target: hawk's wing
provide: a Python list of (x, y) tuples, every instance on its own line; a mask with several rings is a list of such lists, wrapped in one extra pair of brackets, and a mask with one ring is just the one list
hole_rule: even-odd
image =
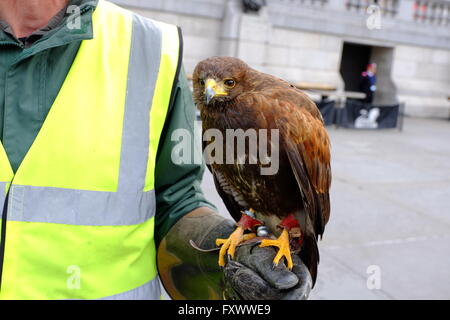
[[(255, 111), (254, 123), (258, 128), (279, 129), (280, 143), (280, 154), (285, 153), (289, 160), (291, 168), (299, 187), (304, 205), (310, 220), (314, 226), (315, 236), (323, 235), (325, 225), (328, 221), (330, 213), (329, 190), (331, 182), (330, 153), (330, 143), (327, 131), (324, 126), (322, 117), (316, 105), (301, 91), (292, 87), (286, 82), (266, 75), (259, 80), (261, 84), (258, 91), (254, 91), (241, 95), (236, 104), (243, 110), (251, 110)], [(260, 79), (256, 74), (255, 79)]]
[(314, 230), (314, 235), (305, 231), (304, 235), (302, 249), (300, 253), (303, 262), (308, 266), (314, 283), (316, 279), (319, 260), (319, 253), (317, 245), (317, 237), (322, 236), (325, 226), (329, 219), (330, 213), (330, 207), (329, 190), (331, 182), (330, 153), (330, 144), (328, 135), (324, 127), (322, 117), (313, 102), (299, 92), (292, 95), (293, 90), (289, 89), (290, 93), (288, 97), (294, 98), (292, 102), (284, 100), (266, 98), (259, 98), (261, 110), (265, 110), (265, 117), (270, 122), (272, 127), (280, 130), (280, 152), (284, 152), (287, 156), (294, 176), (299, 187), (304, 207)]
[(309, 108), (300, 107), (293, 103), (285, 101), (279, 101), (280, 109), (278, 114), (275, 120), (276, 126), (280, 131), (280, 142), (282, 150), (286, 153), (290, 162), (292, 171), (296, 179), (299, 186), (305, 207), (310, 219), (313, 224), (316, 236), (323, 234), (325, 225), (328, 221), (330, 213), (329, 190), (331, 182), (330, 153), (330, 145), (329, 138), (320, 116), (315, 116), (308, 110)]

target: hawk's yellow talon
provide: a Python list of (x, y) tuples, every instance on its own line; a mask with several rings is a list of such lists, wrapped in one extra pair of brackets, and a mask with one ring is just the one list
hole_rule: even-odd
[(273, 261), (274, 262), (277, 266), (282, 257), (286, 257), (285, 258), (287, 262), (287, 266), (289, 270), (292, 270), (293, 266), (292, 258), (290, 250), (289, 235), (288, 230), (284, 229), (282, 233), (278, 239), (276, 240), (265, 239), (261, 241), (260, 247), (274, 246), (279, 248), (278, 252)]
[(219, 258), (218, 263), (221, 267), (225, 266), (225, 255), (228, 254), (232, 258), (234, 258), (235, 250), (238, 245), (242, 242), (256, 237), (255, 233), (245, 234), (244, 236), (244, 229), (241, 227), (237, 227), (235, 231), (230, 235), (228, 239), (216, 239), (216, 245), (221, 247), (219, 253)]

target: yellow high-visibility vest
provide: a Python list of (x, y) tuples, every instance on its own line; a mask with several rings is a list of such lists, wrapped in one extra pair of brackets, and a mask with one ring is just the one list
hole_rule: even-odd
[(160, 299), (154, 239), (155, 194), (154, 189), (156, 153), (181, 61), (181, 36), (177, 27), (141, 17), (105, 1), (101, 0), (93, 14), (93, 39), (83, 41), (61, 89), (40, 131), (16, 173), (12, 170), (4, 148), (0, 144), (0, 211), (3, 207), (0, 252), (1, 276), (0, 299)]

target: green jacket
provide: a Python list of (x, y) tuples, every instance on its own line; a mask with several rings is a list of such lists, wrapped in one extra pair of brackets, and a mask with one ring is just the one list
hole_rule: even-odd
[[(92, 25), (92, 14), (98, 1), (80, 0), (71, 0), (69, 5), (78, 5), (81, 11), (81, 29), (66, 28), (65, 23), (70, 14), (65, 9), (51, 21), (48, 26), (35, 33), (27, 39), (15, 39), (5, 22), (0, 23), (0, 137), (14, 171), (18, 168), (38, 133), (59, 91), (75, 57), (82, 40), (93, 38)], [(193, 135), (196, 115), (191, 93), (185, 74), (181, 72), (176, 90), (176, 98), (171, 106), (161, 138), (157, 157), (155, 182), (157, 203), (155, 237), (157, 244), (182, 216), (199, 207), (206, 206), (214, 208), (205, 198), (200, 187), (204, 168), (203, 164), (181, 165), (174, 164), (170, 157), (175, 143), (171, 138), (172, 132), (178, 128), (186, 129)]]

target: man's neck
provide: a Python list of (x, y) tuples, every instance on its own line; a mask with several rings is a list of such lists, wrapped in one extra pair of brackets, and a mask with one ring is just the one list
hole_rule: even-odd
[(5, 20), (11, 27), (16, 37), (19, 38), (30, 36), (35, 31), (46, 26), (53, 17), (68, 4), (68, 0), (0, 0), (0, 19)]

